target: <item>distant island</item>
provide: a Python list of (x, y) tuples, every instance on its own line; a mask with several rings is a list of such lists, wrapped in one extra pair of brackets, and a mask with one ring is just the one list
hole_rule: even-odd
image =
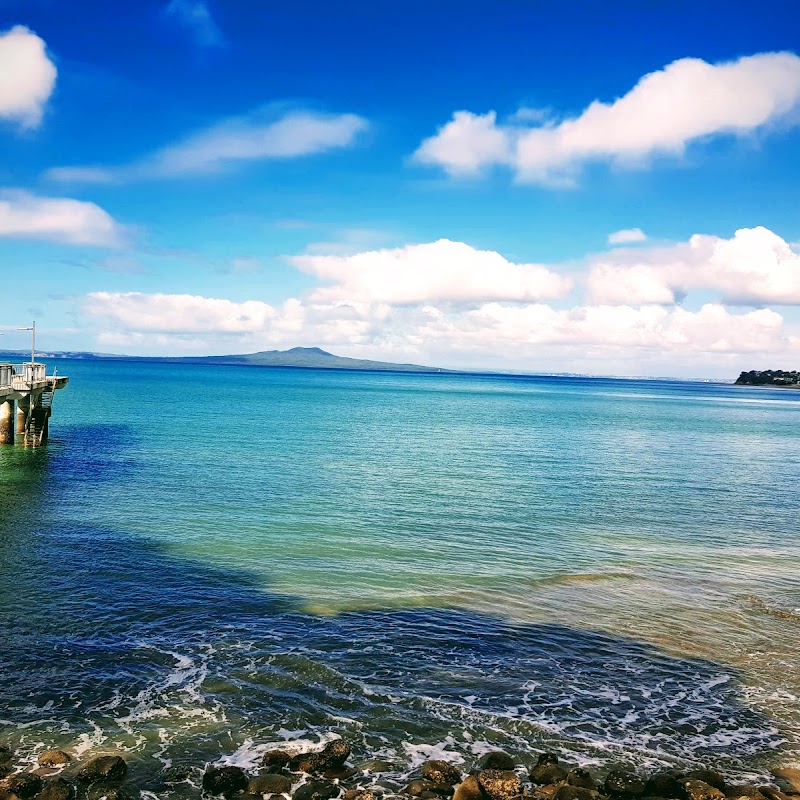
[(800, 388), (800, 372), (796, 371), (772, 370), (767, 370), (759, 371), (753, 370), (751, 371), (743, 371), (734, 383), (738, 385), (765, 386), (774, 386), (796, 388)]
[[(428, 373), (446, 373), (452, 370), (406, 363), (397, 363), (341, 357), (316, 347), (296, 347), (288, 350), (275, 350), (244, 354), (213, 356), (161, 357), (131, 356), (76, 351), (58, 352), (49, 352), (37, 351), (37, 357), (44, 359), (114, 360), (120, 361), (250, 366), (319, 369), (354, 370)], [(0, 351), (0, 358), (29, 358), (31, 351)]]

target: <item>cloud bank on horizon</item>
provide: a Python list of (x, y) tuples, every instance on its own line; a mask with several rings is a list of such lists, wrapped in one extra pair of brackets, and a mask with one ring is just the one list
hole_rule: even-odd
[[(516, 246), (504, 246), (501, 216), (477, 236), (380, 234), (368, 225), (342, 242), (319, 243), (314, 220), (279, 226), (258, 221), (264, 191), (283, 197), (295, 180), (303, 203), (331, 210), (341, 203), (368, 213), (370, 202), (361, 195), (371, 180), (381, 182), (383, 209), (391, 210), (392, 188), (414, 181), (419, 164), (437, 167), (452, 178), (487, 178), (494, 168), (506, 168), (543, 203), (558, 186), (581, 190), (581, 176), (592, 164), (642, 170), (660, 159), (681, 157), (691, 145), (792, 131), (800, 120), (800, 57), (788, 51), (765, 52), (716, 63), (683, 57), (647, 74), (616, 100), (595, 100), (574, 114), (524, 109), (502, 120), (496, 112), (458, 111), (433, 135), (420, 141), (410, 165), (398, 148), (392, 169), (367, 170), (354, 185), (338, 176), (329, 188), (319, 176), (345, 151), (386, 135), (386, 124), (357, 109), (335, 113), (311, 109), (314, 104), (272, 100), (243, 115), (217, 114), (216, 120), (132, 153), (137, 139), (126, 140), (125, 158), (50, 160), (50, 153), (69, 154), (69, 142), (45, 148), (46, 133), (31, 141), (29, 132), (45, 130), (58, 72), (44, 38), (19, 23), (0, 33), (0, 131), (31, 162), (26, 174), (9, 163), (0, 183), (0, 245), (16, 255), (48, 253), (63, 266), (52, 268), (52, 282), (67, 316), (49, 325), (66, 349), (77, 349), (73, 319), (92, 333), (83, 348), (148, 352), (229, 352), (317, 344), (348, 355), (459, 366), (626, 373), (647, 368), (702, 374), (780, 360), (790, 366), (800, 355), (800, 257), (797, 231), (782, 235), (755, 219), (712, 235), (697, 224), (678, 237), (660, 235), (652, 219), (636, 227), (637, 213), (628, 208), (600, 236), (555, 258), (544, 234), (524, 240), (507, 226)], [(204, 2), (173, 0), (161, 10), (203, 50), (233, 49)], [(449, 212), (436, 201), (443, 191), (463, 208), (463, 184), (450, 180), (445, 187), (416, 184), (414, 198), (425, 208), (391, 219), (396, 228), (435, 230)], [(196, 208), (214, 208), (217, 191), (227, 198), (218, 224), (226, 251), (205, 228)], [(78, 285), (59, 277), (72, 249), (89, 265)], [(250, 174), (277, 164), (306, 163), (315, 155), (314, 165), (254, 179)], [(250, 224), (247, 252), (224, 228)], [(137, 194), (137, 184), (158, 181), (166, 196)], [(372, 238), (401, 240), (385, 247), (357, 246)], [(356, 155), (369, 162), (374, 141)], [(271, 237), (279, 239), (268, 254), (259, 250)], [(41, 188), (56, 183), (75, 197)], [(534, 259), (510, 255), (514, 252), (542, 253)], [(270, 274), (276, 276), (268, 293), (261, 287)], [(248, 189), (246, 202), (238, 197), (237, 184)], [(41, 146), (44, 164), (29, 155)], [(53, 116), (65, 115), (61, 99)], [(136, 268), (108, 269), (111, 262)]]

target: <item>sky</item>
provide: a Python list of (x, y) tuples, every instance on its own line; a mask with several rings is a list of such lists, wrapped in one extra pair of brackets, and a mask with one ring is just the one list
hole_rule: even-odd
[(340, 355), (471, 369), (733, 379), (741, 369), (800, 369), (800, 12), (797, 1), (628, 0), (579, 2), (539, 0), (329, 2), (250, 0), (0, 0), (0, 347), (22, 350), (29, 335), (15, 329), (36, 320), (41, 349), (151, 355), (204, 355), (317, 346)]

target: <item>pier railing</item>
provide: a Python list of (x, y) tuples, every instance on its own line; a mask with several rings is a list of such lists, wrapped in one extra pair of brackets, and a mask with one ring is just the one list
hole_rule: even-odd
[(39, 384), (45, 383), (48, 379), (46, 372), (46, 365), (37, 363), (26, 363), (22, 364), (0, 364), (0, 391), (27, 391)]

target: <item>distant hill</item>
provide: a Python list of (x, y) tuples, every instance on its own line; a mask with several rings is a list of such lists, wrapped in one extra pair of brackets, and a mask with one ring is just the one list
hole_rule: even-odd
[(756, 385), (779, 386), (796, 388), (800, 388), (800, 372), (796, 371), (772, 370), (754, 371), (743, 371), (735, 382), (738, 385)]
[[(160, 357), (131, 356), (84, 352), (49, 352), (37, 351), (37, 357), (43, 360), (64, 358), (86, 360), (113, 360), (143, 362), (176, 363), (273, 367), (289, 367), (315, 369), (325, 369), (436, 373), (450, 372), (445, 369), (405, 363), (395, 363), (351, 358), (338, 356), (316, 347), (296, 347), (285, 351), (275, 350), (252, 353), (216, 356)], [(0, 351), (0, 359), (7, 358), (16, 360), (22, 358), (29, 359), (30, 351)]]

